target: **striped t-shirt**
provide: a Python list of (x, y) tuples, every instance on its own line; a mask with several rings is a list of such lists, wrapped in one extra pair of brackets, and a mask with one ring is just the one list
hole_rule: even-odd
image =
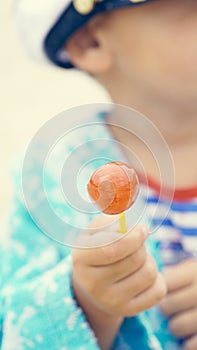
[[(147, 205), (148, 211), (153, 227), (158, 227), (155, 232), (154, 237), (159, 249), (161, 260), (165, 266), (177, 263), (187, 258), (197, 257), (197, 188), (179, 189), (175, 190), (173, 200), (170, 205), (166, 199), (159, 199), (159, 185), (152, 180), (149, 180), (150, 189), (147, 201), (148, 207)], [(168, 208), (168, 212), (166, 211), (166, 207)]]

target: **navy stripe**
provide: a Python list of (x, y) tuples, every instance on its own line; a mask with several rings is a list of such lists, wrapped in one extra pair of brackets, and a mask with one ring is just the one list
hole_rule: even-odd
[[(197, 213), (197, 203), (191, 203), (191, 201), (187, 202), (173, 202), (170, 206), (170, 209), (173, 211), (182, 212), (186, 212), (186, 213), (190, 212)], [(169, 205), (166, 201), (159, 200), (157, 197), (150, 197), (146, 200), (148, 204), (154, 204), (159, 206), (160, 204), (163, 205)]]
[(170, 227), (179, 230), (183, 235), (188, 236), (196, 236), (197, 238), (197, 227), (189, 228), (182, 227), (181, 225), (174, 225), (172, 221), (170, 219), (166, 219), (162, 221), (162, 219), (157, 219), (153, 218), (152, 221), (152, 225), (155, 226), (159, 226), (162, 222), (162, 227)]
[(159, 201), (157, 197), (148, 197), (147, 199), (147, 203), (150, 203), (157, 204), (158, 202), (161, 203), (163, 202)]
[(192, 228), (194, 229), (190, 228), (187, 228), (179, 227), (180, 230), (184, 237), (185, 236), (190, 236), (194, 237), (195, 235), (197, 238), (197, 228)]
[(170, 241), (166, 242), (165, 240), (163, 241), (158, 240), (158, 245), (160, 249), (165, 250), (171, 250), (169, 251), (173, 250), (175, 252), (179, 252), (183, 250), (183, 246), (181, 242), (173, 242), (175, 241), (168, 242)]
[(197, 213), (197, 203), (186, 202), (182, 203), (178, 202), (180, 203), (176, 202), (178, 203), (172, 203), (171, 208), (173, 211), (186, 212), (186, 213), (190, 212)]
[(174, 226), (171, 220), (169, 219), (164, 219), (164, 221), (161, 217), (160, 219), (158, 218), (153, 218), (155, 217), (151, 218), (152, 224), (155, 226), (157, 226), (161, 224), (162, 222), (162, 226), (170, 227), (174, 227)]

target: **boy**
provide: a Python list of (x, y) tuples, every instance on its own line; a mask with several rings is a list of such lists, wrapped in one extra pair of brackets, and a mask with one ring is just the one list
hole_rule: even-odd
[[(43, 249), (50, 247), (52, 257), (49, 263), (31, 264), (28, 255), (28, 243), (24, 243), (22, 256), (5, 248), (4, 258), (8, 254), (5, 278), (11, 274), (17, 261), (17, 270), (10, 284), (4, 282), (2, 300), (6, 300), (2, 311), (4, 323), (3, 328), (2, 349), (33, 349), (96, 349), (96, 342), (83, 318), (83, 311), (102, 349), (179, 349), (179, 343), (171, 338), (158, 336), (159, 341), (154, 337), (153, 330), (149, 330), (145, 316), (134, 316), (156, 304), (162, 299), (161, 308), (166, 315), (171, 317), (170, 330), (179, 338), (184, 338), (184, 349), (197, 349), (197, 280), (196, 275), (197, 263), (194, 259), (165, 270), (164, 277), (159, 274), (151, 257), (145, 250), (144, 243), (147, 236), (147, 226), (139, 225), (123, 239), (103, 249), (95, 249), (93, 253), (81, 250), (73, 250), (73, 263), (72, 284), (79, 310), (74, 304), (69, 272), (71, 268), (68, 252), (61, 248), (62, 260), (57, 254), (56, 247), (43, 238), (36, 239), (36, 228), (20, 204), (17, 215), (23, 218), (13, 233), (18, 242), (17, 230), (21, 235), (25, 221), (37, 254)], [(59, 9), (50, 13), (54, 21), (50, 24), (47, 33), (43, 25), (45, 55), (55, 63), (63, 67), (77, 66), (94, 76), (109, 92), (114, 102), (134, 108), (148, 115), (164, 135), (172, 153), (176, 172), (176, 183), (175, 204), (180, 212), (192, 205), (195, 214), (196, 182), (197, 169), (192, 157), (197, 146), (196, 137), (197, 124), (195, 116), (196, 112), (197, 76), (196, 64), (197, 50), (194, 44), (197, 32), (197, 4), (193, 1), (164, 0), (152, 1), (141, 1), (141, 6), (133, 6), (140, 1), (79, 1), (72, 3), (59, 4)], [(134, 148), (141, 159), (153, 183), (158, 181), (157, 174), (149, 158), (144, 156), (144, 149), (124, 132), (112, 127), (112, 133), (119, 141), (130, 148)], [(11, 331), (15, 334), (14, 345), (8, 339)], [(196, 231), (194, 214), (189, 227)], [(25, 261), (29, 267), (29, 273), (25, 273), (22, 268)], [(176, 226), (184, 230), (187, 225), (181, 221)], [(51, 289), (54, 281), (58, 299)], [(64, 308), (62, 300), (66, 300), (67, 312)], [(99, 230), (99, 224), (94, 221), (93, 225)], [(66, 316), (70, 318), (65, 330)], [(167, 295), (164, 299), (166, 290), (165, 281), (168, 289)], [(99, 284), (99, 288), (95, 288), (95, 283)], [(29, 328), (33, 328), (32, 335)]]

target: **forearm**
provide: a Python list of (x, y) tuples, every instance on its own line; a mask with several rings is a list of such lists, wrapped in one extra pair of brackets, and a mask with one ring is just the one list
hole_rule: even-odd
[(110, 315), (106, 313), (97, 307), (94, 302), (92, 302), (85, 292), (79, 285), (75, 277), (73, 275), (72, 280), (73, 288), (77, 301), (79, 305), (83, 310), (90, 325), (93, 330), (98, 341), (99, 346), (103, 350), (109, 350), (111, 347), (118, 331), (123, 320), (123, 318)]

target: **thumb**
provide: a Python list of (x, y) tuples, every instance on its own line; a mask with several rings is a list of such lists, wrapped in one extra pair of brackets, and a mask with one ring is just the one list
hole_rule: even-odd
[(77, 238), (76, 243), (76, 244), (82, 248), (94, 248), (103, 246), (111, 243), (121, 238), (123, 236), (117, 231), (119, 230), (118, 219), (117, 217), (113, 216), (107, 216), (101, 215), (103, 216), (96, 217), (86, 228), (86, 229), (81, 232)]

